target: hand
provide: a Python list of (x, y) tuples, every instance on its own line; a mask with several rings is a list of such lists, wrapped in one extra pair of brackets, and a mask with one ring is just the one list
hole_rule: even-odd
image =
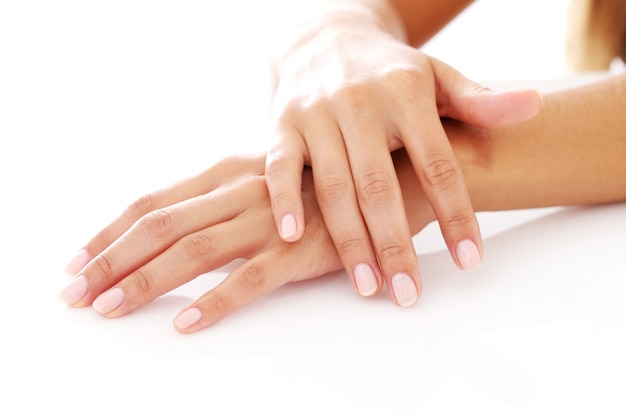
[[(238, 258), (250, 259), (232, 272), (221, 284), (181, 311), (174, 320), (175, 329), (183, 333), (190, 333), (211, 325), (270, 291), (288, 282), (312, 278), (341, 268), (341, 262), (324, 224), (316, 199), (311, 170), (305, 169), (302, 179), (302, 195), (307, 225), (304, 235), (297, 243), (287, 243), (281, 240), (274, 226), (264, 174), (264, 156), (228, 158), (201, 174), (139, 199), (92, 239), (69, 265), (66, 272), (76, 278), (60, 293), (60, 300), (74, 307), (92, 306), (104, 317), (115, 318), (130, 313), (156, 298), (204, 273), (209, 272)], [(400, 180), (411, 233), (416, 233), (434, 219), (434, 214), (424, 195), (406, 152), (398, 149), (393, 155), (397, 175)], [(490, 143), (485, 133), (464, 124), (450, 123), (445, 127), (463, 161), (481, 160), (481, 142)]]
[(250, 259), (235, 270), (218, 286), (181, 311), (174, 319), (174, 328), (183, 333), (190, 333), (211, 325), (285, 283), (312, 278), (341, 268), (340, 261), (324, 225), (315, 198), (310, 170), (304, 173), (302, 190), (307, 228), (302, 238), (296, 243), (286, 243), (278, 237), (273, 220), (264, 174), (264, 156), (232, 158), (225, 160), (201, 174), (138, 200), (91, 240), (69, 266), (67, 272), (76, 277), (58, 297), (72, 307), (82, 307), (90, 305), (105, 317), (116, 318), (127, 314), (203, 273), (208, 272), (239, 258)]
[(398, 182), (389, 151), (405, 146), (420, 183), (440, 225), (445, 241), (454, 260), (461, 269), (472, 270), (482, 261), (482, 244), (479, 229), (460, 168), (440, 122), (440, 117), (455, 118), (481, 127), (502, 127), (527, 120), (539, 111), (541, 97), (534, 91), (495, 93), (468, 80), (452, 68), (370, 26), (349, 26), (342, 21), (340, 26), (327, 25), (292, 48), (283, 61), (275, 99), (273, 126), (275, 144), (268, 154), (266, 172), (275, 221), (284, 241), (298, 241), (305, 229), (300, 182), (303, 165), (312, 165), (316, 192), (322, 214), (338, 253), (358, 292), (365, 296), (375, 294), (386, 283), (395, 302), (403, 307), (413, 304), (419, 293), (420, 277)]

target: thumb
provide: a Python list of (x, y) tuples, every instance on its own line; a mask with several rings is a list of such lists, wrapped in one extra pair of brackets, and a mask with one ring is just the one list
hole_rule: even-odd
[(451, 118), (485, 128), (500, 128), (527, 121), (535, 116), (540, 110), (542, 103), (542, 94), (535, 90), (520, 90), (497, 92), (482, 86), (470, 80), (448, 65), (431, 57), (431, 59), (437, 86), (437, 103), (440, 116)]

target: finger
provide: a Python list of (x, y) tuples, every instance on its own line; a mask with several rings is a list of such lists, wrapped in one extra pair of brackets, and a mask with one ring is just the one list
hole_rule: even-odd
[(304, 231), (304, 216), (301, 195), (302, 173), (306, 151), (306, 147), (303, 139), (299, 133), (294, 131), (284, 131), (277, 133), (277, 144), (268, 152), (265, 170), (266, 180), (271, 202), (273, 215), (280, 235), (284, 241), (293, 242), (300, 239)]
[(279, 264), (282, 268), (286, 263), (286, 259), (282, 258), (278, 263), (277, 258), (269, 253), (265, 253), (248, 261), (234, 271), (217, 287), (204, 295), (193, 304), (178, 313), (174, 319), (174, 325), (177, 331), (184, 333), (192, 333), (215, 323), (289, 281), (289, 274), (284, 271), (273, 271)]
[[(269, 236), (275, 236), (269, 210), (266, 211), (267, 219), (260, 219), (257, 213), (252, 214), (247, 212), (229, 221), (217, 224), (201, 231), (185, 236), (164, 252), (145, 265), (130, 274), (113, 287), (100, 295), (93, 302), (93, 308), (102, 315), (109, 318), (116, 318), (127, 314), (143, 306), (156, 298), (205, 273), (222, 266), (237, 258), (246, 258), (266, 244)], [(241, 237), (233, 240), (232, 236)]]
[(77, 276), (88, 263), (114, 242), (142, 217), (151, 212), (208, 192), (216, 188), (221, 184), (228, 181), (239, 173), (248, 171), (262, 173), (264, 160), (263, 156), (247, 156), (249, 157), (228, 158), (208, 169), (200, 174), (176, 183), (156, 192), (149, 193), (138, 199), (124, 210), (120, 216), (94, 236), (77, 254), (69, 263), (66, 269), (66, 274), (73, 277)]
[(475, 216), (460, 167), (440, 122), (437, 110), (431, 101), (418, 99), (421, 97), (429, 97), (432, 92), (416, 92), (414, 99), (407, 100), (399, 112), (404, 112), (399, 118), (398, 126), (409, 156), (428, 200), (438, 220), (444, 239), (457, 266), (463, 270), (469, 271), (478, 268), (482, 260), (482, 243), (478, 223)]
[(141, 217), (151, 211), (164, 206), (169, 199), (167, 196), (172, 194), (172, 191), (164, 190), (147, 194), (138, 199), (125, 209), (121, 215), (90, 239), (86, 246), (81, 249), (74, 258), (70, 261), (65, 270), (66, 274), (71, 277), (76, 277), (87, 264), (97, 255), (107, 248), (134, 224)]
[(440, 116), (448, 117), (482, 127), (493, 128), (501, 128), (529, 120), (539, 112), (542, 102), (542, 95), (537, 90), (520, 90), (499, 92), (488, 89), (468, 79), (448, 65), (431, 57), (431, 61), (437, 82), (438, 89), (436, 93)]
[(318, 201), (324, 220), (344, 266), (350, 276), (354, 286), (358, 293), (364, 296), (371, 296), (380, 290), (383, 280), (366, 226), (364, 222), (359, 209), (346, 152), (341, 134), (337, 127), (328, 117), (324, 122), (315, 123), (307, 133), (307, 137), (311, 138), (310, 148), (315, 188)]
[[(377, 120), (379, 112), (364, 107), (352, 112), (351, 116), (345, 116), (341, 127), (344, 136), (357, 196), (359, 207), (364, 219), (386, 283), (394, 301), (399, 305), (405, 307), (413, 305), (421, 292), (421, 282), (419, 274), (417, 258), (411, 237), (403, 200), (393, 163), (387, 144), (387, 132), (383, 120)], [(363, 125), (362, 120), (369, 120), (368, 126)]]
[(338, 255), (332, 248), (332, 242), (321, 221), (316, 224), (308, 224), (307, 230), (315, 229), (318, 231), (309, 233), (301, 240), (292, 244), (277, 242), (233, 271), (222, 283), (179, 312), (174, 319), (174, 326), (180, 333), (192, 333), (214, 324), (286, 283), (319, 276), (337, 269), (340, 265)]
[[(76, 307), (88, 306), (95, 297), (118, 282), (118, 281), (156, 256), (182, 237), (215, 224), (229, 220), (245, 210), (244, 202), (254, 198), (262, 199), (266, 197), (264, 184), (260, 187), (243, 186), (231, 188), (224, 186), (215, 191), (166, 208), (151, 212), (143, 217), (123, 235), (90, 262), (72, 282), (61, 293), (59, 298), (67, 304)], [(264, 178), (259, 176), (256, 182), (262, 182)]]

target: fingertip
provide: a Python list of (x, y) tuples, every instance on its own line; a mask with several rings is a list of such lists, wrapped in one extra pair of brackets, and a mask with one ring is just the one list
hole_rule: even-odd
[(86, 278), (81, 275), (68, 284), (58, 295), (58, 299), (63, 303), (69, 306), (78, 306), (80, 301), (83, 300), (89, 289), (89, 285)]
[(119, 287), (115, 287), (103, 293), (96, 298), (92, 303), (92, 308), (101, 315), (106, 316), (112, 313), (120, 307), (125, 300), (125, 293), (123, 289)]
[(493, 95), (494, 101), (492, 104), (493, 108), (493, 114), (501, 113), (499, 117), (495, 117), (491, 124), (495, 128), (508, 126), (528, 121), (538, 114), (543, 104), (543, 95), (540, 91), (532, 89), (499, 92)]
[(401, 272), (395, 274), (390, 280), (392, 292), (396, 302), (399, 306), (407, 308), (415, 304), (420, 295), (420, 287), (410, 275)]
[(192, 307), (183, 310), (176, 315), (173, 321), (174, 326), (176, 330), (180, 333), (187, 334), (192, 333), (198, 330), (198, 325), (202, 319), (203, 315), (202, 311), (197, 307)]
[(285, 241), (290, 242), (294, 241), (298, 239), (297, 234), (298, 230), (296, 217), (292, 214), (289, 213), (282, 216), (279, 226), (279, 231), (281, 238)]
[(526, 89), (511, 93), (518, 95), (514, 99), (514, 104), (516, 104), (518, 108), (518, 113), (521, 120), (524, 121), (534, 117), (540, 110), (543, 104), (543, 94), (539, 90), (533, 89)]
[(367, 297), (371, 296), (377, 293), (380, 288), (379, 282), (373, 269), (371, 266), (365, 263), (360, 263), (355, 266), (353, 272), (354, 280), (357, 292), (362, 296)]
[(86, 249), (81, 249), (67, 265), (65, 269), (65, 274), (71, 277), (75, 276), (88, 264), (92, 257), (87, 251)]
[(286, 242), (297, 242), (301, 238), (304, 233), (304, 220), (298, 220), (298, 216), (290, 213), (286, 213), (280, 220), (278, 227), (278, 232), (282, 240)]
[(456, 256), (460, 269), (469, 272), (477, 270), (480, 266), (482, 262), (482, 256), (478, 247), (473, 241), (469, 239), (465, 239), (458, 243), (455, 249)]

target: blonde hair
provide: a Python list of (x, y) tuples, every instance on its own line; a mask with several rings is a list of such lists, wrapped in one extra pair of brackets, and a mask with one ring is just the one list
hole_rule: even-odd
[(611, 63), (617, 56), (626, 62), (626, 0), (571, 0), (569, 15), (569, 32), (567, 38), (567, 48), (568, 66), (575, 71), (597, 71), (609, 69)]

